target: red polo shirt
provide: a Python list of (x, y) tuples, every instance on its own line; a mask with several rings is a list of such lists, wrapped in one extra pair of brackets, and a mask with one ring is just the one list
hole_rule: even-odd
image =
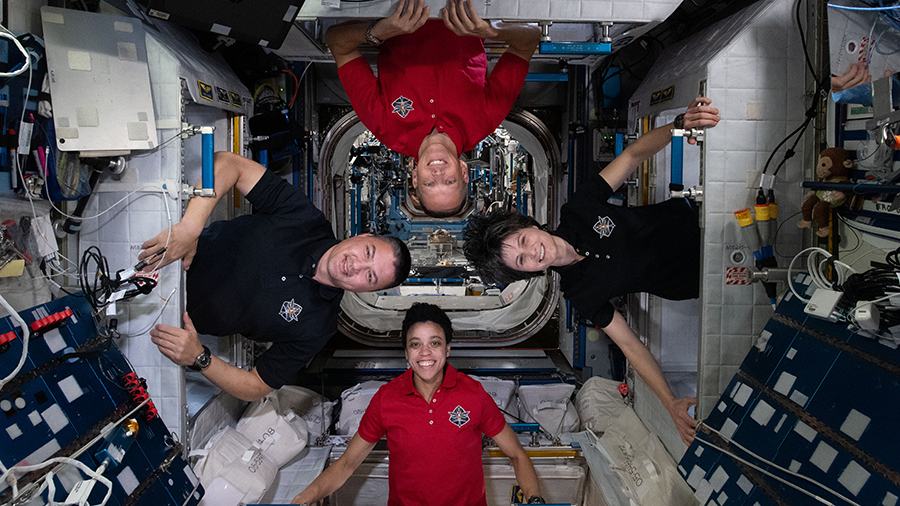
[(443, 381), (429, 404), (414, 387), (411, 369), (379, 389), (371, 401), (360, 423), (358, 434), (369, 443), (378, 442), (386, 433), (389, 452), (389, 506), (463, 506), (486, 506), (485, 487), (482, 460), (482, 433), (494, 437), (505, 427), (505, 419), (492, 399), (478, 382), (447, 364)]
[(414, 33), (388, 39), (379, 49), (377, 78), (368, 64), (361, 56), (339, 67), (339, 77), (355, 111), (364, 125), (387, 147), (404, 155), (416, 157), (422, 141), (434, 128), (449, 135), (460, 154), (473, 148), (496, 128), (508, 114), (521, 89), (528, 71), (528, 62), (514, 54), (504, 53), (488, 77), (486, 56), (481, 38), (457, 36), (438, 19), (429, 21)]

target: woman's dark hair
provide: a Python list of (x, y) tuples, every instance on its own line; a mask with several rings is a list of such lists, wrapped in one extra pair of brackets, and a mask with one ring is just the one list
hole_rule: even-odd
[(438, 306), (426, 303), (414, 303), (407, 312), (402, 323), (401, 332), (401, 337), (405, 348), (407, 344), (407, 337), (409, 329), (417, 323), (432, 322), (440, 326), (443, 330), (445, 341), (448, 345), (451, 342), (453, 333), (450, 319), (444, 311)]
[(487, 213), (483, 212), (470, 215), (463, 236), (465, 242), (463, 249), (465, 256), (485, 282), (495, 282), (508, 283), (541, 275), (544, 271), (523, 271), (511, 268), (504, 264), (502, 257), (503, 246), (504, 241), (519, 230), (534, 226), (542, 228), (534, 218), (509, 211), (501, 210), (495, 210)]

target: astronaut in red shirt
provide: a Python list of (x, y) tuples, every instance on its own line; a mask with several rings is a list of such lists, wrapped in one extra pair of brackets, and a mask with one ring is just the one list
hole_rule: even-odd
[(389, 506), (486, 506), (486, 489), (483, 468), (482, 434), (489, 436), (509, 458), (518, 484), (529, 504), (545, 504), (533, 464), (491, 397), (478, 382), (448, 365), (452, 328), (448, 315), (437, 306), (419, 303), (411, 306), (402, 323), (401, 336), (410, 367), (407, 371), (379, 389), (367, 408), (359, 427), (342, 456), (293, 499), (292, 504), (311, 504), (331, 494), (345, 483), (382, 437), (386, 437), (389, 451)]
[[(386, 147), (417, 160), (411, 176), (422, 208), (433, 217), (455, 216), (464, 207), (468, 193), (468, 170), (460, 154), (473, 148), (496, 128), (508, 114), (520, 91), (528, 71), (528, 63), (539, 41), (540, 32), (537, 27), (520, 24), (492, 24), (478, 16), (471, 1), (449, 0), (447, 7), (441, 9), (441, 19), (429, 20), (430, 8), (421, 0), (402, 0), (391, 17), (370, 21), (350, 21), (330, 27), (325, 37), (337, 64), (341, 81), (360, 120)], [(488, 75), (483, 39), (499, 40), (508, 44), (508, 48)], [(357, 48), (366, 41), (379, 48), (377, 78)]]

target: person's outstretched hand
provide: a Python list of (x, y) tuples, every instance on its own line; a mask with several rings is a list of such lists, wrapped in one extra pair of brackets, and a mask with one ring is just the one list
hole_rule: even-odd
[[(710, 106), (712, 100), (707, 97), (699, 97), (693, 100), (684, 114), (684, 129), (707, 127), (715, 127), (721, 118), (718, 115), (718, 109)], [(692, 138), (688, 138), (688, 144), (696, 144), (696, 139)]]
[(675, 424), (677, 430), (683, 442), (689, 447), (692, 441), (693, 441), (697, 425), (697, 421), (692, 418), (688, 413), (688, 409), (696, 404), (698, 398), (694, 397), (684, 397), (686, 398), (674, 399), (668, 404), (664, 404)]
[(831, 78), (832, 92), (836, 93), (863, 84), (870, 82), (872, 78), (868, 71), (868, 67), (862, 63), (854, 63), (840, 76), (833, 75)]
[(156, 325), (150, 332), (151, 342), (157, 346), (161, 353), (177, 365), (186, 366), (192, 365), (198, 356), (204, 351), (191, 319), (186, 311), (183, 313), (184, 328), (160, 324)]
[(378, 39), (385, 40), (396, 36), (413, 33), (425, 24), (430, 14), (430, 7), (425, 5), (424, 0), (402, 0), (398, 3), (397, 10), (390, 16), (380, 20), (372, 27), (371, 34)]
[[(191, 228), (182, 221), (165, 230), (155, 237), (144, 242), (141, 246), (142, 250), (138, 256), (138, 260), (148, 260), (148, 265), (143, 271), (156, 270), (176, 261), (182, 260), (182, 266), (185, 271), (189, 268), (196, 253), (199, 233), (189, 230)], [(156, 255), (158, 251), (166, 247), (164, 254)]]
[(481, 18), (476, 12), (473, 4), (471, 0), (448, 0), (447, 7), (441, 9), (441, 16), (446, 26), (458, 36), (473, 36), (485, 39), (492, 39), (497, 37), (499, 32), (491, 23)]

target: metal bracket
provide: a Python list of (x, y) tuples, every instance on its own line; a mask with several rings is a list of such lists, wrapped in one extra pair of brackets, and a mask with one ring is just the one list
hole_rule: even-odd
[(670, 198), (688, 198), (697, 202), (703, 202), (703, 186), (696, 186), (694, 187), (681, 190), (674, 190), (670, 191)]
[(690, 128), (692, 129), (671, 129), (671, 136), (678, 136), (690, 138), (693, 138), (699, 142), (703, 142), (705, 139), (705, 129)]

